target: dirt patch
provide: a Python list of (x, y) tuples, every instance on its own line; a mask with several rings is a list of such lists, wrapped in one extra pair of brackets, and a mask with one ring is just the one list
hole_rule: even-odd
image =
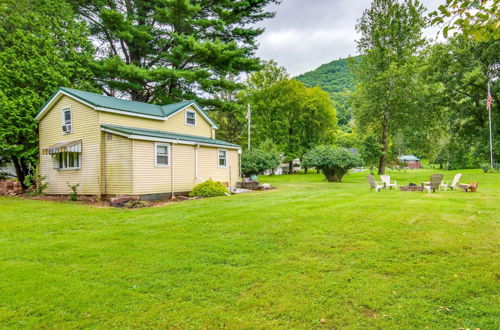
[[(95, 207), (113, 207), (108, 200), (98, 201), (95, 196), (79, 195), (78, 197), (78, 201), (72, 202), (70, 203), (87, 205)], [(46, 195), (30, 196), (27, 194), (20, 194), (15, 196), (18, 197), (33, 200), (47, 201), (64, 203), (65, 202), (69, 202), (67, 195)], [(147, 202), (147, 207), (157, 207), (180, 202), (187, 200), (200, 199), (200, 197), (190, 198), (177, 196), (176, 198), (172, 199), (171, 198), (162, 200)]]
[(362, 306), (361, 309), (362, 314), (366, 317), (369, 318), (376, 318), (377, 316), (376, 311), (368, 307), (364, 306)]

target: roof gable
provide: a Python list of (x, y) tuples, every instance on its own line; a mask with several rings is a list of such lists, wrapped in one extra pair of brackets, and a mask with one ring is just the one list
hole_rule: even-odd
[(61, 87), (49, 99), (37, 114), (35, 119), (40, 120), (43, 116), (62, 95), (66, 95), (79, 101), (97, 110), (119, 113), (125, 115), (141, 117), (159, 120), (166, 120), (176, 113), (192, 105), (207, 121), (213, 128), (218, 128), (216, 124), (201, 107), (193, 100), (185, 101), (162, 106), (129, 100), (88, 92), (67, 88)]

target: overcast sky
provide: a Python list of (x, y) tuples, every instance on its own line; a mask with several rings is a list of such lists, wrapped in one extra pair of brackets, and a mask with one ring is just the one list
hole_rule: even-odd
[[(274, 59), (281, 65), (285, 67), (292, 76), (315, 69), (322, 64), (341, 58), (356, 54), (356, 45), (355, 41), (357, 37), (355, 29), (356, 20), (361, 16), (364, 9), (370, 6), (371, 0), (283, 0), (279, 6), (269, 6), (270, 11), (276, 11), (276, 17), (259, 24), (267, 29), (258, 39), (260, 45), (256, 55), (265, 60)], [(429, 11), (435, 10), (445, 0), (420, 0)], [(426, 36), (435, 38), (437, 29), (425, 31)]]

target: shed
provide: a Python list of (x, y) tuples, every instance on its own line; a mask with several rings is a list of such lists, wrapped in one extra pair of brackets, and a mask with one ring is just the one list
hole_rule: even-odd
[(406, 168), (413, 169), (418, 169), (422, 167), (420, 161), (420, 159), (413, 155), (404, 155), (398, 157), (399, 161), (403, 162), (404, 163)]

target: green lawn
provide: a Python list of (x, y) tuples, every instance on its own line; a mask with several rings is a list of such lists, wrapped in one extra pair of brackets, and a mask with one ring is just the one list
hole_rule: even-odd
[[(433, 194), (395, 191), (370, 192), (363, 173), (347, 175), (343, 183), (327, 183), (317, 174), (268, 177), (261, 180), (277, 186), (277, 190), (227, 197), (190, 201), (157, 207), (135, 210), (103, 208), (67, 203), (46, 202), (16, 198), (0, 198), (0, 327), (101, 328), (150, 327), (199, 328), (229, 327), (234, 328), (426, 328), (467, 328), (500, 329), (499, 266), (500, 174), (484, 174), (479, 170), (463, 170), (462, 182), (479, 181), (479, 193), (451, 191)], [(400, 183), (427, 181), (432, 170), (389, 173)], [(451, 180), (454, 172), (445, 172), (445, 178)]]

